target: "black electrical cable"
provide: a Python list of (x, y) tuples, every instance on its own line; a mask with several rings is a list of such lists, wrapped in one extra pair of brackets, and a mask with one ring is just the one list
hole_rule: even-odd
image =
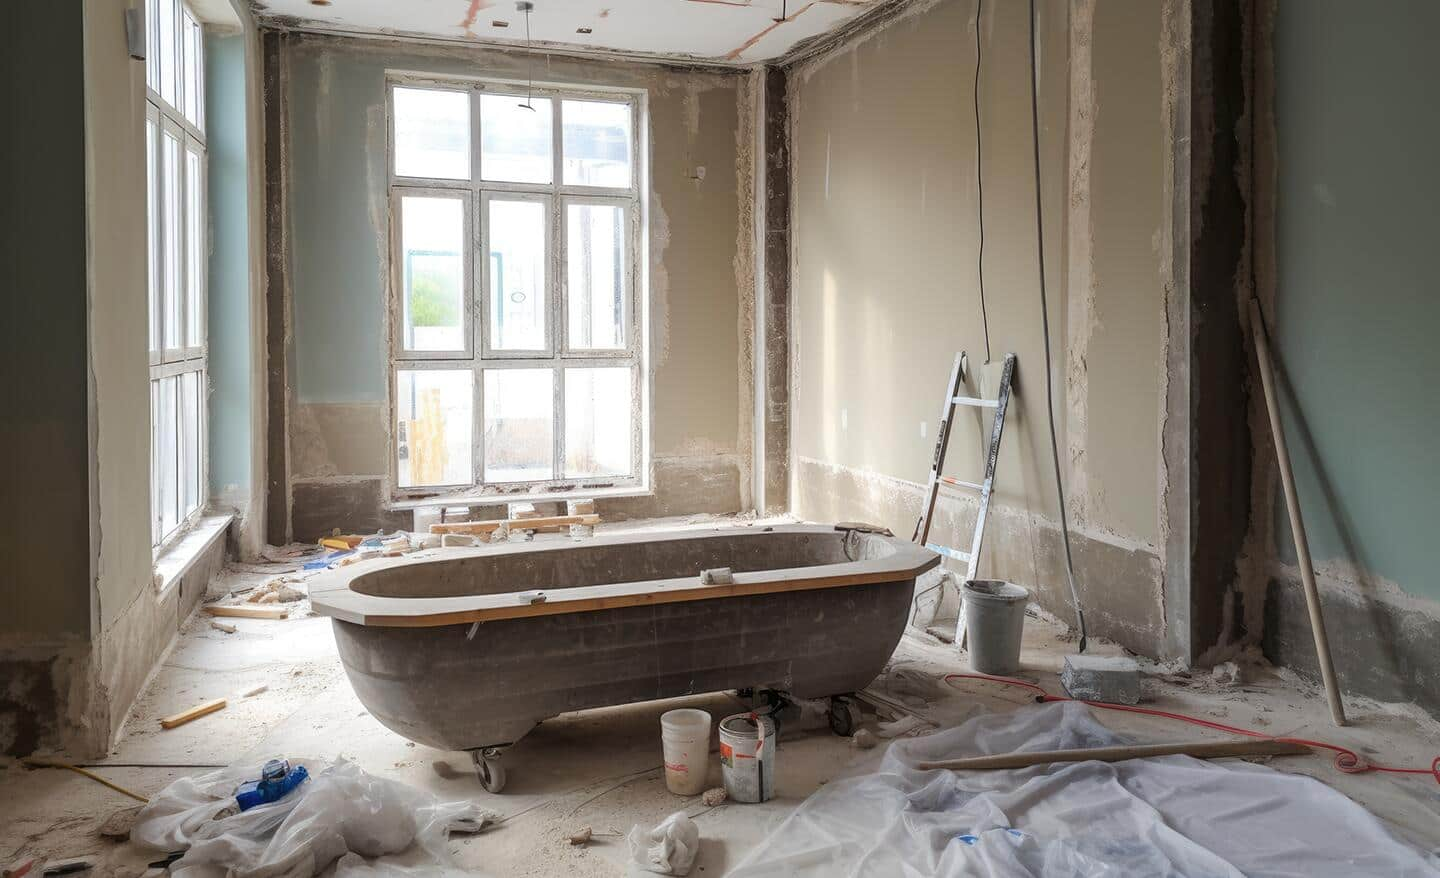
[(1062, 480), (1054, 408), (1054, 396), (1045, 266), (1041, 163), (1039, 142), (1037, 37), (1035, 0), (1030, 0), (1029, 8), (1031, 120), (1032, 124), (1032, 147), (1036, 201), (1035, 212), (1039, 266), (1039, 285), (1045, 360), (1045, 377), (1049, 431), (1058, 501), (1067, 577), (1080, 633), (1079, 652), (1085, 652), (1087, 644), (1087, 631), (1075, 581), (1069, 536), (1065, 494)]
[(975, 51), (976, 57), (972, 96), (975, 121), (976, 174), (977, 188), (978, 244), (977, 267), (979, 293), (987, 363), (991, 362), (991, 349), (985, 293), (984, 255), (985, 237), (983, 185), (983, 168), (980, 93), (981, 62), (982, 56), (981, 22), (983, 17), (984, 0), (977, 0), (975, 23)]

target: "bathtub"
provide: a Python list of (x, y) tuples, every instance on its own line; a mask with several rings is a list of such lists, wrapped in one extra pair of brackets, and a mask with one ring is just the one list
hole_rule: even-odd
[[(571, 711), (737, 688), (768, 689), (806, 699), (843, 696), (867, 686), (882, 669), (904, 631), (916, 576), (940, 563), (928, 549), (885, 535), (820, 526), (780, 526), (611, 536), (426, 551), (406, 558), (373, 560), (317, 575), (310, 583), (313, 610), (331, 617), (342, 663), (361, 703), (384, 725), (408, 739), (441, 749), (470, 751), (485, 787), (496, 792), (505, 784), (500, 754), (544, 719)], [(856, 714), (843, 697), (832, 701), (831, 724), (841, 733)], [(722, 566), (735, 571), (733, 584), (701, 585), (699, 571)]]

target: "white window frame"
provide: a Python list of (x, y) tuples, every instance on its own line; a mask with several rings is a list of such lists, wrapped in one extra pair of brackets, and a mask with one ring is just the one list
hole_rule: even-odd
[[(390, 424), (389, 475), (395, 501), (445, 496), (456, 498), (544, 494), (645, 486), (647, 390), (641, 269), (643, 225), (642, 190), (648, 175), (644, 163), (644, 91), (536, 86), (528, 91), (534, 98), (549, 98), (552, 110), (552, 182), (543, 184), (489, 181), (481, 179), (481, 95), (504, 95), (522, 101), (528, 93), (525, 83), (390, 72), (386, 81), (388, 202), (390, 218), (387, 312), (390, 321), (388, 386)], [(399, 200), (406, 196), (460, 196), (465, 202), (465, 292), (462, 310), (463, 351), (414, 351), (404, 348), (404, 294)], [(490, 343), (490, 270), (487, 246), (490, 201), (498, 197), (547, 203), (546, 345), (542, 350), (494, 350)], [(471, 371), (471, 481), (467, 483), (402, 487), (399, 482), (398, 372), (425, 369)], [(573, 203), (617, 205), (625, 211), (624, 320), (625, 347), (615, 349), (569, 349), (568, 344), (568, 272), (566, 268), (566, 206)], [(486, 482), (484, 478), (484, 374), (488, 369), (547, 368), (552, 371), (553, 478), (528, 481)], [(567, 368), (629, 367), (631, 379), (630, 473), (622, 476), (565, 477), (565, 381)], [(404, 176), (395, 173), (395, 87), (469, 92), (469, 180)], [(564, 184), (563, 103), (566, 99), (627, 104), (630, 110), (630, 183), (626, 188)]]
[[(149, 367), (151, 411), (151, 543), (156, 556), (172, 545), (202, 516), (208, 497), (208, 357), (206, 311), (208, 292), (208, 195), (206, 188), (208, 161), (204, 123), (204, 35), (199, 21), (182, 0), (146, 0), (147, 55), (146, 118), (147, 187), (153, 187), (155, 217), (150, 215), (152, 191), (147, 188), (148, 297), (150, 324)], [(165, 300), (167, 247), (164, 218), (165, 202), (170, 195), (165, 174), (165, 142), (167, 133), (177, 141), (175, 193), (178, 256), (176, 281), (178, 302), (175, 344), (166, 344), (167, 321), (170, 317)], [(164, 3), (173, 15), (174, 102), (162, 94), (159, 8)], [(161, 461), (158, 393), (165, 381), (175, 382), (174, 459)], [(186, 426), (182, 421), (184, 406), (180, 395), (188, 375), (194, 375), (196, 467), (188, 472), (185, 451)], [(175, 521), (167, 527), (160, 499), (167, 469), (175, 475)], [(190, 154), (199, 157), (194, 187), (188, 171)], [(187, 508), (186, 486), (194, 488), (194, 508)], [(193, 64), (194, 82), (186, 80), (187, 58)], [(198, 328), (196, 338), (189, 332), (192, 322)], [(154, 131), (153, 154), (147, 141)], [(156, 230), (152, 237), (148, 231), (152, 221)]]

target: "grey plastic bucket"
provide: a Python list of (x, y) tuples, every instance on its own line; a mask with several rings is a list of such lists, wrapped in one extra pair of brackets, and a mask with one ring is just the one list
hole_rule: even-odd
[(1000, 580), (972, 580), (964, 583), (961, 590), (970, 665), (976, 672), (997, 675), (1013, 675), (1019, 671), (1019, 661), (1025, 614), (1029, 593), (1024, 587)]

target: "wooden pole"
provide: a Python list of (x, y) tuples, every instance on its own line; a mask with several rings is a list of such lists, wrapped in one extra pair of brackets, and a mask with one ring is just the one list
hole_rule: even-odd
[(1116, 762), (1134, 759), (1173, 755), (1186, 755), (1203, 759), (1258, 756), (1295, 755), (1310, 753), (1309, 747), (1291, 742), (1264, 738), (1241, 738), (1223, 741), (1189, 742), (1170, 744), (1136, 745), (1012, 753), (920, 763), (918, 769), (980, 770), (1010, 769), (1055, 763), (1093, 761)]
[(1347, 724), (1343, 705), (1334, 668), (1305, 530), (1280, 413), (1267, 332), (1257, 298), (1250, 299), (1250, 315), (1260, 373), (1292, 532), (1313, 636), (1322, 677), (1333, 722), (1339, 727)]

